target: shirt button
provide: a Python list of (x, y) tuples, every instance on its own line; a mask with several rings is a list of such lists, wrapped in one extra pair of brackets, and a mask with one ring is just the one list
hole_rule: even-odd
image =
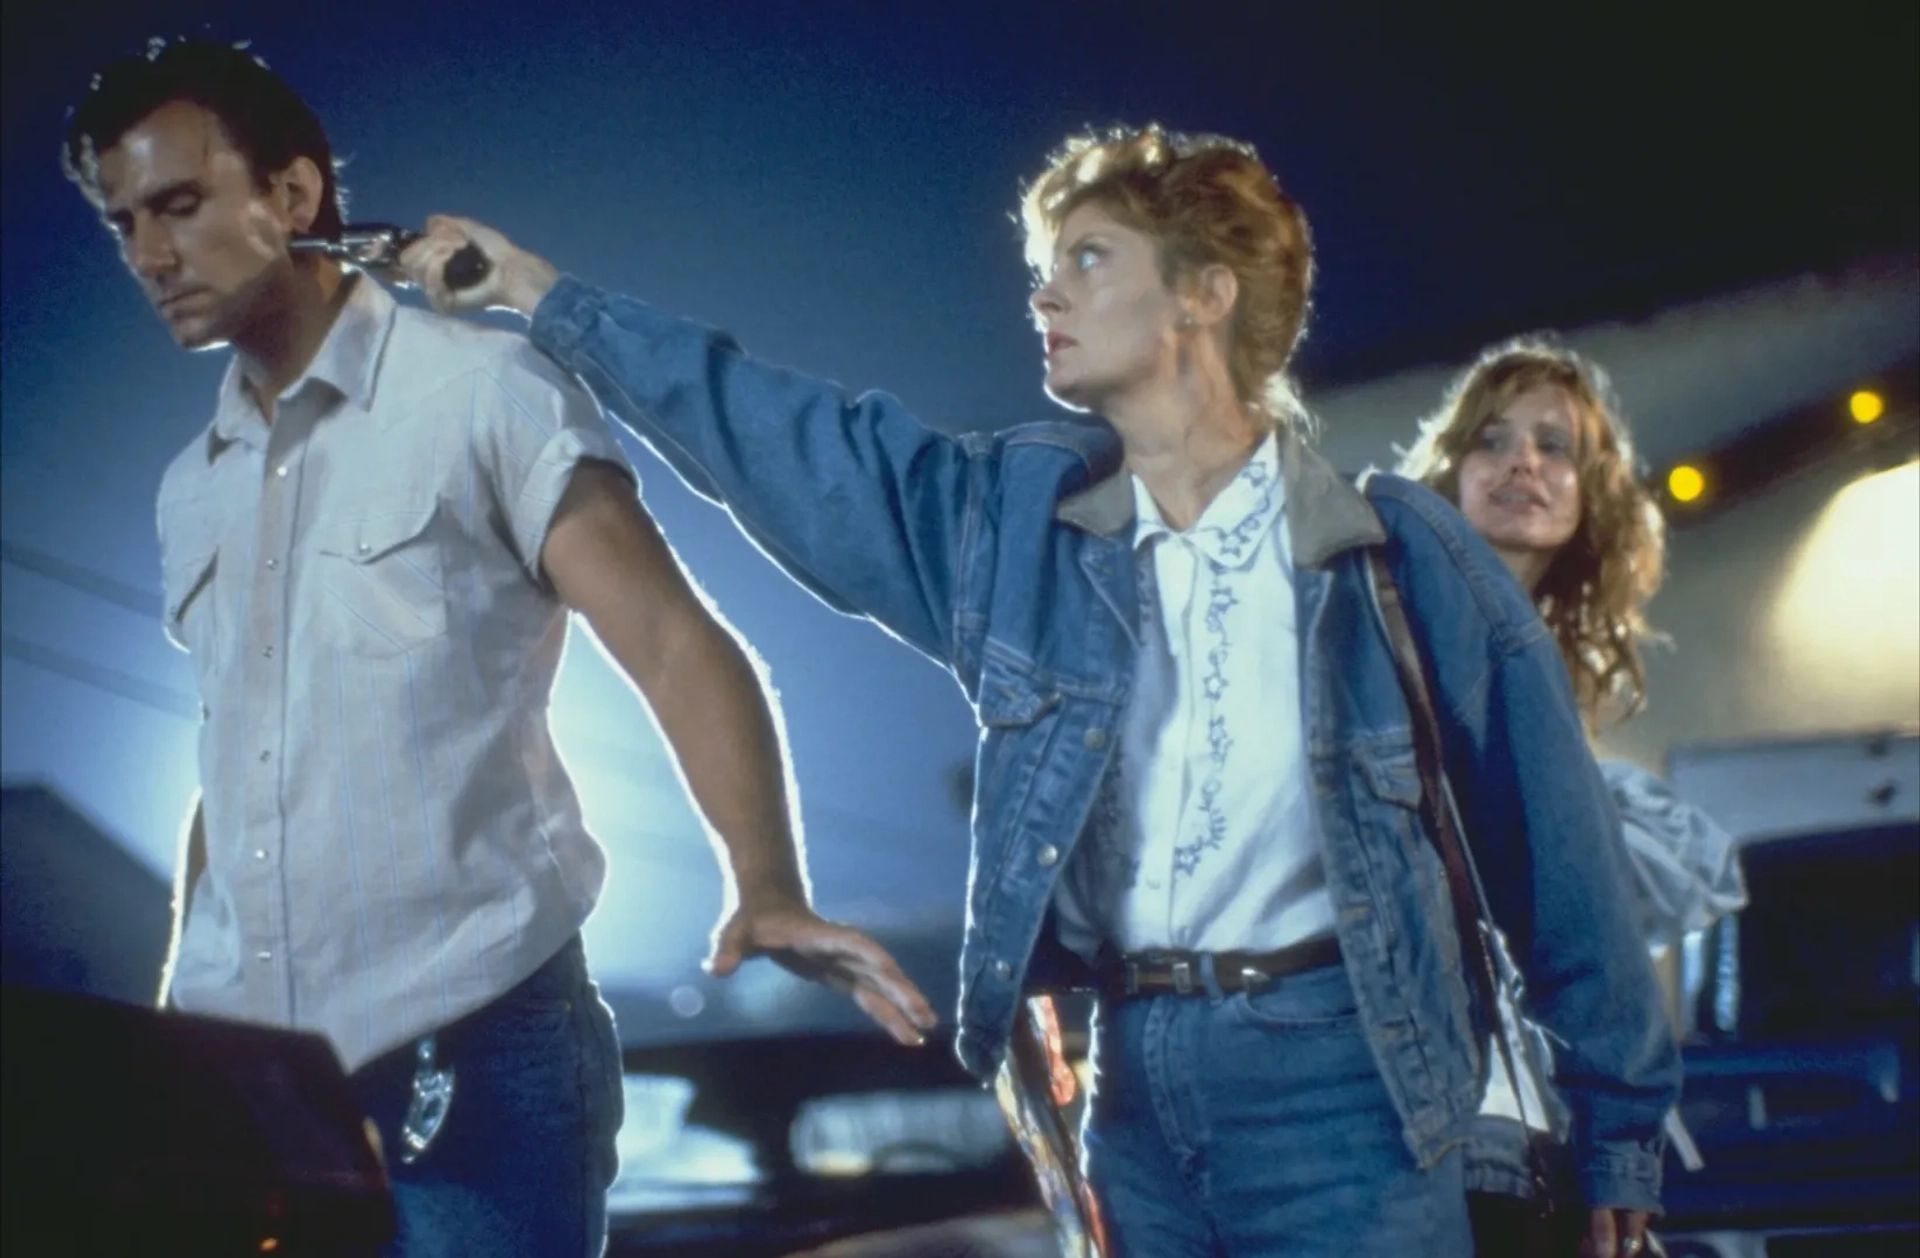
[(1161, 880), (1157, 878), (1149, 878), (1145, 880), (1145, 885), (1151, 890), (1159, 891), (1163, 885)]
[(270, 570), (274, 570), (279, 566), (277, 558), (269, 558), (265, 561), (266, 567)]
[(259, 752), (258, 758), (261, 763), (267, 763), (271, 757), (271, 750), (264, 749)]
[(265, 862), (268, 858), (268, 853), (266, 849), (261, 848), (255, 850), (253, 854), (256, 861)]
[(362, 542), (357, 545), (357, 552), (361, 554), (366, 554), (370, 552), (371, 548), (370, 543)]
[(1059, 849), (1053, 845), (1049, 844), (1042, 847), (1037, 854), (1038, 863), (1043, 867), (1051, 867), (1057, 863), (1060, 857)]
[(1105, 730), (1097, 727), (1088, 730), (1084, 736), (1084, 745), (1091, 750), (1102, 750), (1107, 744), (1107, 734)]
[(287, 465), (283, 463), (276, 468), (274, 473), (277, 479), (285, 479), (289, 473), (289, 469)]
[(1003, 960), (996, 963), (994, 967), (995, 973), (997, 977), (1003, 980), (1010, 979), (1012, 975), (1012, 965), (1008, 962)]
[(262, 656), (269, 659), (273, 658), (274, 648), (270, 645), (262, 647)]
[(268, 962), (272, 960), (273, 956), (272, 951), (263, 949), (256, 953), (256, 959), (261, 962)]

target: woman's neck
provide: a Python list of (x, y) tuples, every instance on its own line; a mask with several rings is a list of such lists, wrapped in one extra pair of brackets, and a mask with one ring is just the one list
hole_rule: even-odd
[(1213, 500), (1239, 472), (1271, 428), (1228, 391), (1225, 396), (1197, 396), (1176, 387), (1157, 397), (1131, 399), (1106, 411), (1122, 438), (1127, 466), (1144, 483), (1169, 526), (1181, 532), (1195, 525)]

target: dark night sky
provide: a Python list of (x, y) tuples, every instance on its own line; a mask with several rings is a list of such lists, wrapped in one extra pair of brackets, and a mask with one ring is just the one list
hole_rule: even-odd
[[(192, 682), (137, 607), (158, 591), (151, 499), (165, 461), (206, 422), (222, 357), (176, 352), (55, 162), (63, 114), (96, 64), (158, 32), (248, 38), (328, 122), (359, 217), (411, 222), (442, 208), (481, 217), (583, 276), (734, 330), (754, 352), (863, 387), (887, 387), (944, 428), (987, 428), (1046, 415), (1011, 210), (1017, 186), (1066, 132), (1087, 123), (1149, 119), (1251, 139), (1310, 212), (1320, 248), (1319, 308), (1301, 367), (1310, 390), (1469, 353), (1492, 335), (1617, 317), (1915, 245), (1920, 210), (1916, 6), (1909, 2), (1794, 6), (1157, 4), (517, 3), (489, 0), (274, 5), (161, 1), (136, 7), (16, 2), (5, 7), (0, 533), (12, 549), (85, 569), (78, 579), (6, 566), (6, 772), (49, 775), (151, 861), (162, 861), (192, 780), (192, 725), (164, 711)], [(724, 522), (645, 461), (648, 499), (683, 556), (768, 659), (785, 697), (824, 903), (870, 920), (958, 920), (965, 828), (942, 783), (972, 740), (963, 705), (939, 673), (785, 586)], [(596, 825), (615, 853), (614, 889), (594, 928), (608, 966), (638, 976), (681, 969), (699, 945), (716, 883), (638, 707), (601, 698), (596, 661), (578, 650), (556, 707)], [(662, 881), (698, 888), (667, 906)]]

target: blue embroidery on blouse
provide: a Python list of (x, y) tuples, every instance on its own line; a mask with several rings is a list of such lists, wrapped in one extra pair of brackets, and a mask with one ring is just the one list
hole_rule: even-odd
[(1262, 492), (1255, 504), (1231, 530), (1210, 526), (1200, 531), (1215, 535), (1218, 539), (1218, 550), (1223, 558), (1236, 563), (1244, 559), (1257, 544), (1269, 524), (1269, 514), (1275, 492), (1279, 484), (1266, 463), (1256, 458), (1248, 462), (1236, 476), (1236, 480)]
[[(1234, 481), (1259, 495), (1233, 527), (1207, 526), (1194, 530), (1193, 541), (1210, 575), (1203, 625), (1210, 642), (1202, 655), (1205, 671), (1198, 681), (1206, 706), (1207, 766), (1189, 815), (1193, 836), (1172, 853), (1175, 880), (1194, 875), (1208, 853), (1224, 847), (1229, 822), (1221, 800), (1225, 767), (1236, 742), (1222, 706), (1231, 684), (1228, 671), (1234, 644), (1229, 629), (1229, 613), (1242, 603), (1237, 588), (1246, 561), (1273, 525), (1275, 497), (1282, 484), (1269, 462), (1255, 457), (1238, 472)], [(1090, 822), (1088, 853), (1092, 861), (1091, 880), (1097, 904), (1112, 906), (1137, 884), (1143, 871), (1139, 856), (1122, 841), (1122, 814), (1132, 803), (1125, 781), (1123, 754), (1115, 758), (1097, 794)], [(1144, 546), (1135, 554), (1141, 641), (1152, 641), (1160, 609), (1152, 545)]]
[(1232, 587), (1232, 571), (1208, 560), (1212, 580), (1204, 624), (1215, 640), (1207, 652), (1208, 670), (1202, 688), (1210, 708), (1207, 719), (1209, 751), (1208, 770), (1196, 800), (1201, 832), (1194, 840), (1176, 847), (1174, 854), (1175, 879), (1190, 876), (1197, 870), (1205, 854), (1224, 846), (1228, 820), (1218, 798), (1223, 788), (1224, 769), (1234, 741), (1220, 705), (1231, 685), (1226, 671), (1233, 644), (1228, 631), (1227, 613), (1240, 602)]

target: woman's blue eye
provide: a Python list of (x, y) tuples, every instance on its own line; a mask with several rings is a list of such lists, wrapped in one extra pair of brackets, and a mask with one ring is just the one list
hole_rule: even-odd
[(1099, 251), (1091, 246), (1083, 246), (1075, 255), (1077, 267), (1082, 270), (1088, 269), (1098, 260)]

